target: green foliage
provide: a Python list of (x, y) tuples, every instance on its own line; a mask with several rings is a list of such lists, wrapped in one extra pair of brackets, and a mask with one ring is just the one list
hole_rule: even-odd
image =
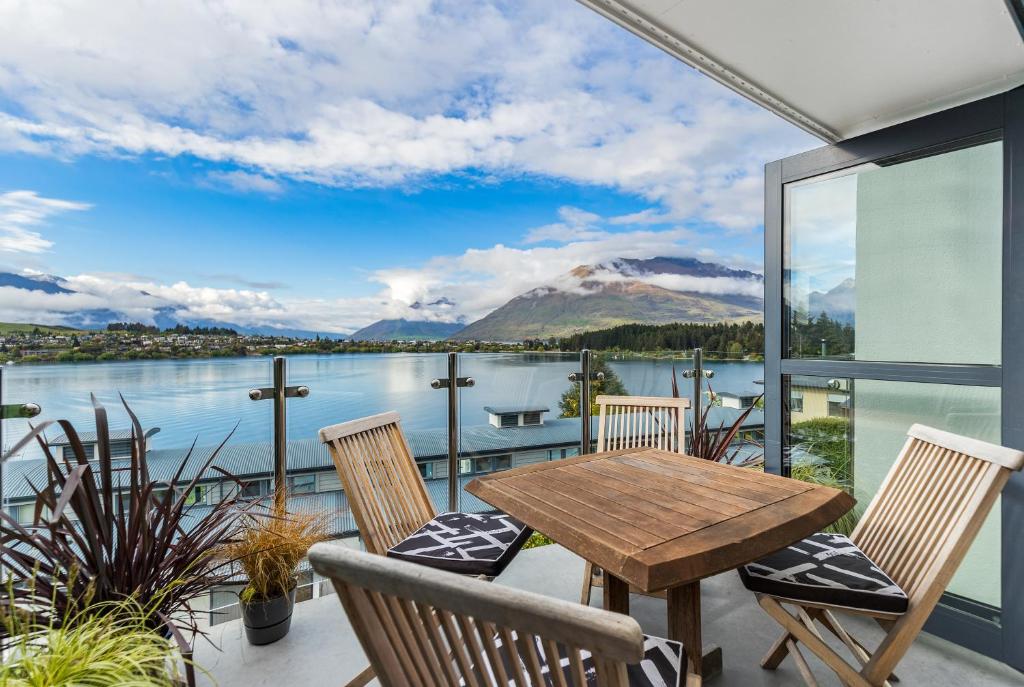
[(156, 334), (160, 331), (158, 327), (137, 322), (112, 322), (107, 325), (107, 331), (112, 332), (124, 332), (134, 334)]
[(829, 318), (823, 311), (818, 317), (794, 318), (791, 329), (789, 339), (792, 357), (805, 357), (820, 358), (822, 351), (822, 340), (825, 340), (825, 350), (827, 357), (847, 357), (853, 354), (854, 346), (854, 327)]
[[(596, 356), (592, 361), (591, 368), (592, 373), (603, 373), (604, 380), (590, 380), (591, 406), (591, 416), (599, 415), (599, 409), (596, 403), (596, 399), (599, 394), (616, 395), (629, 395), (621, 381), (605, 359)], [(569, 388), (562, 394), (559, 404), (562, 418), (580, 417), (580, 385), (576, 383), (571, 383)]]
[(13, 639), (5, 647), (5, 658), (0, 668), (0, 686), (9, 687), (171, 687), (182, 683), (179, 668), (184, 660), (168, 640), (152, 629), (155, 623), (150, 613), (131, 598), (94, 605), (88, 612), (81, 611), (65, 616), (55, 623), (52, 616), (41, 617), (20, 609), (0, 616), (5, 634)]
[(0, 323), (0, 335), (25, 334), (68, 335), (75, 333), (84, 333), (71, 327), (61, 326), (51, 326), (26, 323)]
[[(820, 417), (796, 423), (791, 428), (791, 443), (794, 453), (802, 459), (791, 466), (791, 478), (844, 490), (853, 493), (852, 448), (849, 438), (849, 419), (838, 417)], [(849, 534), (853, 530), (859, 517), (858, 510), (853, 508), (825, 531)]]
[[(834, 473), (824, 465), (808, 464), (795, 465), (791, 467), (791, 477), (798, 480), (838, 489), (850, 490), (848, 485), (836, 477)], [(830, 526), (823, 528), (823, 531), (849, 535), (855, 527), (860, 515), (859, 510), (855, 507), (842, 516)]]
[[(584, 332), (557, 339), (556, 348), (566, 351), (577, 351), (586, 348), (594, 350), (656, 351), (663, 350), (690, 350), (697, 347), (703, 348), (707, 354), (715, 354), (726, 357), (742, 357), (749, 354), (762, 354), (764, 350), (764, 327), (762, 323), (745, 322), (741, 323), (717, 323), (709, 324), (677, 323), (661, 325), (629, 324), (606, 329)], [(531, 347), (543, 346), (543, 342), (525, 342)]]
[(790, 432), (791, 436), (790, 443), (799, 453), (814, 456), (823, 461), (824, 466), (838, 482), (848, 489), (852, 489), (853, 478), (851, 456), (852, 447), (849, 438), (849, 420), (841, 417), (821, 417), (807, 420), (793, 424)]
[(522, 548), (527, 549), (540, 547), (554, 544), (555, 542), (544, 534), (535, 531), (528, 539)]

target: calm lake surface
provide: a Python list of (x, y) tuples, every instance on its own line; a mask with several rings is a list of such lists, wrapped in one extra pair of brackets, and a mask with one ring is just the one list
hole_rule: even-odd
[[(251, 402), (246, 394), (250, 388), (272, 385), (272, 363), (270, 357), (143, 361), (11, 366), (3, 368), (4, 403), (33, 401), (43, 407), (42, 419), (70, 419), (81, 431), (94, 430), (90, 391), (110, 410), (112, 428), (128, 428), (128, 420), (117, 395), (121, 392), (147, 428), (160, 427), (161, 431), (150, 441), (153, 448), (185, 447), (198, 437), (199, 445), (217, 444), (238, 424), (230, 442), (271, 441), (272, 401)], [(446, 392), (430, 388), (431, 379), (447, 376), (445, 354), (341, 354), (289, 356), (289, 383), (307, 385), (311, 390), (310, 397), (288, 401), (289, 439), (315, 437), (319, 427), (387, 410), (398, 410), (407, 429), (444, 428)], [(579, 366), (577, 354), (494, 354), (461, 354), (461, 375), (474, 377), (477, 386), (462, 391), (461, 422), (466, 425), (487, 423), (484, 405), (544, 404), (552, 409), (548, 417), (558, 417), (558, 399), (568, 387), (567, 375)], [(689, 360), (611, 359), (611, 365), (632, 395), (671, 395), (671, 371), (674, 363), (680, 371), (689, 366)], [(713, 361), (706, 366), (716, 372), (710, 386), (716, 390), (740, 392), (758, 388), (754, 382), (763, 378), (762, 363)], [(26, 421), (5, 421), (3, 444), (9, 447), (28, 430)], [(692, 382), (680, 379), (681, 390), (688, 396)], [(37, 451), (25, 452), (25, 457), (38, 455)]]

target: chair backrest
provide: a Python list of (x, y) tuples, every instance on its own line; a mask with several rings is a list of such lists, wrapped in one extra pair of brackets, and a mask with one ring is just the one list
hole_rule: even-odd
[(323, 428), (319, 432), (320, 440), (328, 446), (341, 481), (350, 508), (368, 551), (381, 555), (437, 515), (400, 426), (398, 413), (390, 412)]
[(907, 593), (910, 603), (910, 614), (927, 615), (938, 601), (974, 539), (1011, 473), (1024, 467), (1024, 453), (915, 423), (910, 429), (904, 447), (851, 536), (852, 540)]
[(681, 453), (685, 452), (685, 410), (690, 407), (689, 398), (621, 396), (599, 395), (596, 400), (600, 410), (597, 446), (597, 451), (614, 450), (632, 448), (656, 448)]
[(638, 623), (630, 617), (448, 573), (423, 566), (356, 551), (337, 543), (320, 543), (310, 550), (309, 559), (315, 572), (330, 578), (377, 676), (385, 687), (412, 685), (429, 687), (465, 684), (470, 687), (513, 684), (520, 687), (549, 684), (541, 670), (541, 662), (568, 669), (550, 671), (550, 684), (572, 687), (587, 687), (583, 661), (591, 653), (599, 684), (614, 687), (627, 687), (626, 663), (639, 663), (644, 653), (644, 638)]

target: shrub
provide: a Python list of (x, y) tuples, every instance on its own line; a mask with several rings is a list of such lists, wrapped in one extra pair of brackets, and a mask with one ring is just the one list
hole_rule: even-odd
[[(171, 687), (181, 682), (179, 667), (183, 658), (165, 637), (153, 631), (151, 615), (132, 598), (95, 604), (86, 611), (77, 611), (55, 623), (52, 617), (41, 617), (16, 608), (13, 604), (5, 604), (5, 612), (0, 618), (6, 633), (15, 638), (6, 648), (5, 660), (0, 667), (0, 685), (7, 687), (46, 687), (87, 685), (91, 687)], [(13, 595), (13, 585), (8, 595)]]
[(246, 525), (240, 537), (226, 546), (226, 558), (236, 560), (248, 577), (248, 584), (241, 596), (243, 601), (265, 600), (286, 594), (293, 585), (296, 569), (312, 545), (327, 538), (327, 524), (324, 517), (305, 514), (279, 514), (269, 513), (260, 515), (251, 513), (246, 515)]
[[(52, 422), (41, 423), (9, 452), (7, 458), (35, 439), (44, 453), (47, 470), (46, 484), (32, 484), (37, 495), (33, 525), (23, 526), (3, 512), (4, 547), (0, 553), (0, 562), (18, 583), (33, 579), (34, 585), (16, 584), (10, 599), (0, 599), (0, 612), (38, 608), (55, 626), (108, 603), (133, 598), (150, 612), (148, 620), (155, 628), (162, 624), (184, 645), (180, 627), (196, 630), (195, 618), (187, 602), (229, 579), (229, 569), (212, 554), (240, 531), (239, 515), (252, 506), (235, 495), (210, 506), (190, 506), (186, 497), (210, 469), (238, 483), (234, 477), (212, 465), (224, 443), (204, 458), (193, 456), (194, 447), (188, 451), (169, 482), (151, 480), (146, 459), (146, 435), (133, 411), (124, 404), (133, 425), (130, 459), (114, 470), (106, 410), (93, 398), (98, 440), (94, 463), (73, 426), (65, 420), (57, 421), (69, 440), (73, 458), (56, 458), (41, 435)], [(196, 469), (189, 481), (182, 478), (191, 462)], [(184, 483), (181, 492), (174, 487)]]

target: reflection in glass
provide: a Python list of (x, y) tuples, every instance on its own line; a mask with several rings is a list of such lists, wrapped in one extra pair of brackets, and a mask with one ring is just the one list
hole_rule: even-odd
[[(804, 376), (791, 376), (786, 379), (789, 425), (786, 441), (786, 451), (793, 477), (828, 484), (850, 490), (858, 501), (857, 512), (863, 512), (875, 494), (906, 441), (906, 432), (913, 423), (920, 423), (999, 444), (1001, 419), (1000, 388)], [(1001, 521), (997, 504), (948, 589), (952, 593), (998, 608), (1001, 602)]]
[(784, 294), (788, 323), (788, 357), (999, 365), (1001, 321), (1002, 145), (998, 141), (934, 156), (881, 167), (872, 165), (844, 171), (841, 176), (824, 177), (786, 185), (784, 203)]

